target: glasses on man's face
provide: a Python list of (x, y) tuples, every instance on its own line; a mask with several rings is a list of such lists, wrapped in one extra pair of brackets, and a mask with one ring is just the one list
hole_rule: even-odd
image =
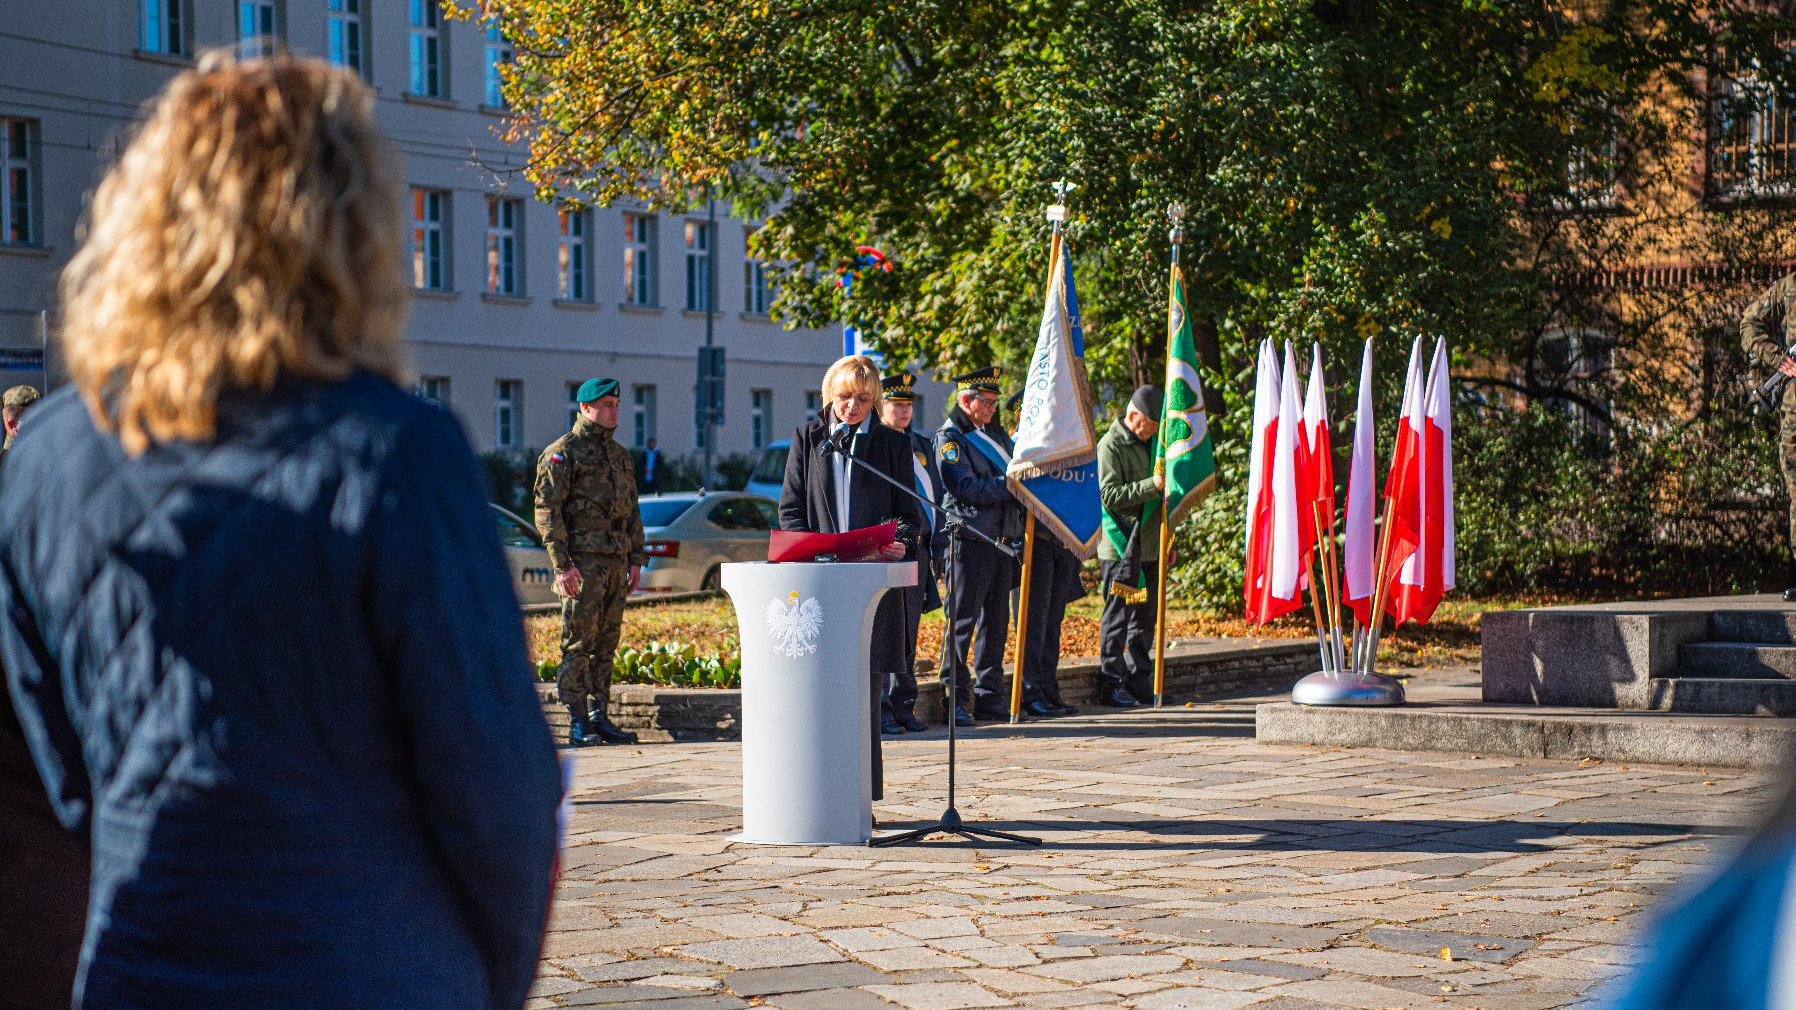
[(980, 395), (974, 398), (983, 405), (990, 407), (995, 407), (999, 402), (1000, 398), (995, 395), (988, 396)]

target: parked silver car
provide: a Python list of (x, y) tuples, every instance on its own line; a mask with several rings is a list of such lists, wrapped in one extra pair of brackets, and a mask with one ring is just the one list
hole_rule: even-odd
[(662, 593), (720, 589), (722, 563), (766, 560), (770, 533), (778, 524), (778, 506), (772, 498), (738, 492), (692, 492), (644, 496), (638, 503), (644, 529), (646, 562), (637, 593)]
[(790, 440), (779, 440), (764, 449), (748, 479), (744, 488), (744, 492), (765, 496), (777, 500), (783, 486), (784, 474), (790, 450)]
[(500, 538), (512, 576), (514, 587), (523, 609), (527, 612), (558, 609), (561, 601), (553, 590), (553, 570), (542, 542), (533, 525), (496, 504), (488, 503), (495, 515)]

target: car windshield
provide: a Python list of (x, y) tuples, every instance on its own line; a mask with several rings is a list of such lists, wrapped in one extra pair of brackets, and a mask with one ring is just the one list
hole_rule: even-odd
[(639, 514), (644, 528), (666, 526), (674, 522), (693, 504), (692, 500), (678, 500), (644, 499), (639, 501)]
[(789, 446), (781, 446), (769, 447), (764, 451), (751, 475), (750, 480), (756, 483), (777, 485), (783, 482)]
[(538, 548), (542, 546), (534, 532), (509, 516), (495, 510), (493, 514), (497, 522), (501, 543), (511, 547)]

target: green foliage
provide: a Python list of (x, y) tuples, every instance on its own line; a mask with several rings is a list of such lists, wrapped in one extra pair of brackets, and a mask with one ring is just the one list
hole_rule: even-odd
[(699, 657), (691, 644), (677, 644), (652, 641), (646, 648), (639, 650), (627, 647), (619, 649), (613, 660), (613, 680), (619, 683), (638, 683), (685, 687), (737, 688), (741, 686), (741, 661), (739, 648), (726, 647), (722, 654)]
[[(1640, 293), (1620, 316), (1610, 268), (1664, 257), (1666, 235), (1688, 236), (1692, 259), (1737, 264), (1791, 231), (1790, 204), (1716, 215), (1689, 198), (1689, 130), (1703, 80), (1722, 80), (1737, 62), (1790, 91), (1793, 60), (1777, 43), (1784, 22), (1767, 8), (1639, 0), (1590, 5), (1541, 0), (1436, 0), (1407, 4), (1344, 0), (1241, 0), (1219, 5), (1147, 0), (909, 0), (905, 4), (813, 0), (480, 0), (462, 16), (491, 18), (517, 46), (503, 72), (515, 137), (531, 144), (528, 174), (544, 196), (684, 209), (711, 193), (764, 224), (752, 237), (754, 255), (779, 262), (776, 315), (789, 323), (855, 322), (893, 359), (941, 368), (1022, 361), (1034, 339), (1045, 266), (1050, 181), (1076, 182), (1068, 226), (1095, 389), (1112, 406), (1162, 369), (1168, 202), (1187, 205), (1182, 259), (1218, 454), (1222, 488), (1180, 534), (1185, 565), (1175, 583), (1220, 606), (1238, 606), (1241, 495), (1253, 349), (1264, 335), (1322, 343), (1331, 361), (1355, 363), (1362, 338), (1380, 337), (1377, 406), (1388, 430), (1411, 336), (1444, 337), (1453, 349), (1454, 380), (1483, 401), (1460, 470), (1464, 587), (1669, 576), (1639, 560), (1645, 544), (1748, 564), (1742, 520), (1702, 537), (1663, 492), (1639, 482), (1646, 466), (1672, 467), (1670, 485), (1704, 487), (1714, 459), (1738, 459), (1706, 406), (1689, 420), (1690, 392), (1708, 382), (1679, 356), (1695, 334), (1665, 321), (1697, 315), (1715, 295), (1696, 289)], [(896, 269), (861, 276), (845, 301), (835, 272), (863, 242), (880, 246)], [(1522, 407), (1579, 407), (1614, 434), (1601, 446)], [(1607, 355), (1598, 364), (1555, 352), (1567, 332), (1603, 332)]]
[(496, 450), (481, 454), (481, 463), (487, 479), (491, 501), (527, 520), (532, 516), (534, 507), (533, 496), (534, 468), (540, 452), (534, 448), (520, 451)]

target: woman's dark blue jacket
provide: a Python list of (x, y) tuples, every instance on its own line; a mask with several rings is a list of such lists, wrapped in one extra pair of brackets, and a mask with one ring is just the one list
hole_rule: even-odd
[(553, 746), (533, 689), (518, 608), (477, 464), (455, 420), (383, 379), (359, 374), (339, 383), (284, 382), (273, 394), (225, 401), (215, 443), (162, 445), (131, 459), (66, 388), (37, 405), (4, 463), (5, 494), (0, 495), (0, 662), (40, 774), (63, 824), (92, 834), (94, 879), (76, 1006), (115, 1008), (519, 1008), (535, 973), (549, 899), (560, 782)]

